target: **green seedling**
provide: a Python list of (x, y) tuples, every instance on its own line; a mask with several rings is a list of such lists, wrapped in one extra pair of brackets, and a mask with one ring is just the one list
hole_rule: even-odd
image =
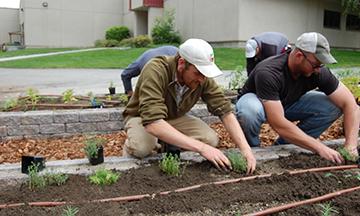
[(40, 96), (38, 94), (38, 90), (32, 88), (28, 88), (26, 92), (27, 96), (28, 96), (31, 103), (31, 105), (35, 105), (39, 102), (40, 98)]
[(104, 145), (106, 141), (106, 140), (102, 138), (92, 137), (85, 139), (85, 145), (84, 149), (85, 153), (88, 158), (97, 158), (98, 156), (98, 148)]
[(324, 176), (326, 178), (335, 176), (331, 173), (326, 173)]
[(359, 173), (354, 177), (360, 181), (360, 173)]
[(44, 188), (46, 185), (46, 181), (44, 177), (39, 175), (38, 170), (39, 172), (39, 165), (37, 164), (31, 163), (33, 164), (28, 167), (28, 177), (29, 177), (28, 181), (28, 185), (30, 190), (34, 190), (37, 188)]
[(120, 175), (109, 170), (104, 169), (102, 168), (103, 169), (98, 169), (95, 173), (89, 177), (90, 182), (94, 184), (102, 186), (105, 185), (110, 185), (116, 182), (118, 179)]
[(358, 159), (358, 157), (351, 154), (348, 150), (343, 147), (342, 147), (338, 149), (338, 151), (341, 155), (346, 161), (356, 162)]
[(165, 154), (165, 155), (160, 162), (159, 166), (161, 171), (162, 171), (168, 175), (178, 176), (180, 173), (180, 158), (171, 154)]
[(78, 213), (79, 209), (75, 207), (67, 206), (64, 210), (62, 216), (74, 216)]
[(109, 88), (111, 88), (115, 87), (113, 81), (110, 81), (109, 86)]
[(3, 110), (8, 110), (14, 108), (18, 105), (18, 99), (14, 98), (13, 98), (6, 100), (3, 106)]
[(247, 162), (243, 155), (234, 151), (230, 151), (227, 155), (227, 156), (231, 163), (232, 167), (232, 168), (235, 172), (244, 173), (247, 171)]
[(322, 216), (329, 216), (337, 214), (339, 214), (339, 213), (334, 206), (333, 207), (331, 202), (327, 202), (329, 203), (321, 204), (317, 204), (321, 207), (322, 211), (321, 209)]
[(69, 177), (67, 174), (57, 173), (47, 173), (49, 174), (45, 174), (44, 177), (46, 180), (46, 184), (49, 185), (55, 185), (59, 186), (65, 184)]
[(77, 101), (77, 100), (74, 95), (73, 89), (68, 89), (62, 93), (62, 99), (64, 103), (69, 103), (73, 101)]
[(128, 96), (125, 94), (121, 94), (118, 96), (118, 100), (123, 104), (127, 104), (128, 100)]

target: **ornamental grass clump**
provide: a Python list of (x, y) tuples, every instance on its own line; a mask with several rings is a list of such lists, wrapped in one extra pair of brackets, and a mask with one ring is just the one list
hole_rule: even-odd
[(160, 162), (159, 166), (161, 171), (168, 175), (177, 176), (179, 176), (180, 172), (180, 159), (177, 155), (169, 154), (165, 154), (161, 161)]
[(120, 175), (112, 171), (102, 168), (97, 170), (96, 170), (94, 174), (89, 177), (89, 181), (94, 184), (102, 186), (105, 185), (110, 185), (116, 182), (118, 179)]
[(34, 190), (37, 188), (44, 188), (46, 185), (46, 179), (42, 176), (40, 176), (38, 172), (39, 172), (39, 165), (34, 163), (28, 167), (28, 185), (30, 190)]
[(346, 161), (356, 162), (357, 161), (359, 157), (351, 154), (348, 150), (343, 147), (340, 147), (338, 150), (338, 151), (345, 160)]
[(79, 209), (77, 207), (67, 206), (64, 210), (62, 214), (62, 216), (75, 216), (79, 211)]
[(321, 207), (321, 215), (324, 216), (328, 216), (335, 215), (339, 214), (339, 213), (334, 206), (333, 207), (331, 202), (327, 202), (329, 203), (321, 204), (319, 204), (317, 205)]
[(243, 155), (234, 151), (229, 151), (231, 152), (228, 152), (227, 156), (231, 163), (232, 167), (232, 169), (236, 172), (242, 173), (246, 173), (247, 169), (247, 162)]

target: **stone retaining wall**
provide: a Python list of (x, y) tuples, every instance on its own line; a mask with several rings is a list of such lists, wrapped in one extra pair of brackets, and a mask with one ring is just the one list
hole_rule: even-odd
[[(108, 108), (104, 109), (89, 109), (67, 110), (45, 111), (10, 112), (0, 112), (0, 140), (9, 139), (35, 138), (48, 137), (62, 137), (76, 134), (97, 133), (108, 133), (122, 130), (124, 126), (122, 114), (123, 108)], [(195, 105), (189, 114), (199, 117), (208, 124), (219, 121), (218, 117), (210, 115), (207, 110), (205, 105)]]

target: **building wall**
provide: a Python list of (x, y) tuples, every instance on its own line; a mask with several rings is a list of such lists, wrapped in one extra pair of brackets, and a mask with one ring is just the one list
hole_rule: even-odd
[[(19, 11), (18, 9), (6, 8), (0, 8), (0, 45), (4, 43), (6, 43), (10, 42), (9, 36), (8, 32), (15, 32), (20, 31), (19, 20)], [(20, 38), (18, 37), (14, 37), (14, 41), (16, 41), (20, 42)]]
[(289, 37), (290, 43), (294, 43), (299, 35), (304, 32), (316, 31), (325, 35), (328, 39), (332, 47), (355, 48), (360, 49), (360, 31), (345, 31), (345, 16), (342, 16), (341, 29), (331, 29), (323, 27), (324, 9), (342, 12), (341, 2), (337, 0), (271, 0), (228, 0), (219, 2), (219, 0), (165, 0), (164, 9), (176, 8), (176, 25), (181, 34), (183, 40), (193, 37), (205, 39), (215, 45), (223, 45), (241, 46), (252, 36), (265, 31), (278, 31), (284, 33)]
[(25, 44), (29, 47), (84, 47), (93, 46), (95, 40), (105, 38), (104, 32), (110, 27), (116, 25), (121, 25), (123, 21), (123, 2), (118, 0), (105, 0), (107, 2), (95, 0), (47, 0), (48, 6), (44, 8), (42, 0), (22, 0), (21, 5), (23, 9), (24, 24), (25, 28)]

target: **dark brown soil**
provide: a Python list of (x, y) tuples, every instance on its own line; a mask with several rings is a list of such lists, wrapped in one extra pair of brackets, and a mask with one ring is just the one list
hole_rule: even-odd
[[(0, 204), (36, 201), (62, 201), (75, 202), (69, 205), (79, 209), (78, 215), (240, 215), (253, 212), (286, 203), (312, 198), (343, 189), (360, 185), (360, 169), (341, 171), (326, 173), (308, 173), (297, 175), (282, 174), (264, 178), (223, 185), (210, 185), (184, 192), (171, 193), (167, 195), (159, 195), (158, 192), (204, 183), (240, 177), (242, 174), (222, 172), (214, 168), (207, 162), (196, 164), (184, 164), (182, 175), (178, 177), (167, 176), (159, 171), (157, 161), (148, 166), (123, 172), (118, 182), (113, 185), (101, 187), (90, 184), (85, 176), (72, 175), (64, 186), (51, 186), (41, 189), (30, 191), (25, 183), (10, 184), (6, 182), (0, 182)], [(258, 166), (255, 174), (271, 173), (289, 170), (335, 165), (314, 155), (301, 154), (266, 162)], [(353, 192), (331, 200), (332, 204), (341, 215), (360, 215), (360, 192)], [(25, 206), (0, 209), (0, 215), (62, 215), (66, 206), (50, 207), (34, 207)], [(139, 194), (157, 194), (151, 198), (145, 198), (139, 201), (127, 202), (97, 203), (86, 204), (81, 202), (97, 199), (133, 195)], [(289, 210), (277, 215), (322, 215), (320, 205), (314, 204)]]

